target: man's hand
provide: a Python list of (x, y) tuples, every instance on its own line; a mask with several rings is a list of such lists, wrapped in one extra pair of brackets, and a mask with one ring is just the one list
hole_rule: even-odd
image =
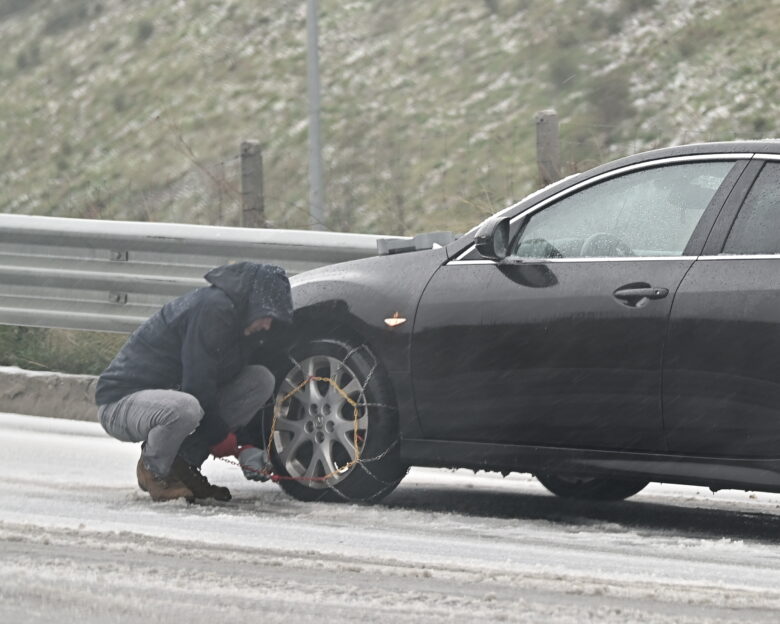
[(268, 458), (267, 452), (251, 445), (244, 445), (239, 447), (235, 433), (229, 433), (225, 439), (210, 448), (211, 453), (216, 457), (222, 457), (233, 456), (237, 457), (241, 468), (245, 477), (249, 480), (262, 481), (267, 481), (272, 473), (273, 467)]
[(211, 454), (216, 457), (220, 457), (234, 456), (238, 457), (239, 451), (237, 439), (235, 433), (231, 432), (219, 443), (210, 447)]
[(238, 457), (239, 463), (246, 479), (263, 482), (269, 480), (273, 467), (268, 458), (267, 452), (250, 445), (246, 445), (241, 447)]

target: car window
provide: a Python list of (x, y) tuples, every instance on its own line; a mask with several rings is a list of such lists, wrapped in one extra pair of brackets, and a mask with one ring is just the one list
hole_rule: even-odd
[(718, 161), (664, 166), (631, 173), (594, 185), (561, 200), (530, 216), (513, 246), (513, 256), (529, 258), (565, 258), (674, 256), (681, 255), (702, 214), (725, 177), (733, 166), (733, 162)]
[(780, 254), (780, 163), (766, 163), (745, 200), (726, 242), (722, 254)]

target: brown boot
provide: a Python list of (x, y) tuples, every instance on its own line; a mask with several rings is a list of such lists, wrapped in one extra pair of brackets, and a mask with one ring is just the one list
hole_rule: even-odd
[(139, 487), (144, 491), (149, 493), (153, 501), (166, 501), (180, 498), (193, 499), (194, 497), (193, 492), (180, 481), (171, 475), (166, 479), (160, 478), (155, 475), (145, 466), (142, 459), (139, 459), (137, 466), (137, 478)]
[(220, 486), (212, 485), (204, 475), (203, 476), (198, 467), (190, 465), (183, 459), (177, 456), (172, 467), (171, 474), (189, 488), (197, 499), (201, 499), (212, 498), (218, 501), (230, 501), (232, 497), (228, 488)]

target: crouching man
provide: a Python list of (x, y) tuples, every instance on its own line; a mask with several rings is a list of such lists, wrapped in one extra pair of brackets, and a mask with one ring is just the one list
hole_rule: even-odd
[(281, 267), (245, 262), (214, 268), (204, 276), (211, 286), (198, 289), (169, 302), (134, 332), (98, 380), (96, 395), (100, 422), (108, 434), (120, 440), (143, 443), (137, 470), (138, 485), (155, 500), (208, 498), (231, 500), (229, 489), (210, 484), (199, 468), (211, 452), (216, 457), (236, 456), (247, 478), (262, 480), (268, 469), (266, 453), (252, 446), (240, 446), (235, 432), (247, 424), (272, 395), (275, 381), (270, 371), (262, 366), (248, 364), (257, 344), (257, 333), (269, 331), (273, 323), (292, 323), (292, 304), (289, 281)]

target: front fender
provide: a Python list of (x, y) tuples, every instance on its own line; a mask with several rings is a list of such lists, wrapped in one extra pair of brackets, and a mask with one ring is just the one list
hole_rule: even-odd
[[(411, 338), (417, 306), (423, 291), (434, 272), (447, 258), (444, 248), (396, 255), (374, 257), (329, 266), (295, 275), (291, 280), (296, 332), (306, 334), (328, 329), (337, 325), (366, 341), (389, 372), (409, 372)], [(383, 322), (395, 314), (408, 320), (404, 323), (392, 329)]]

